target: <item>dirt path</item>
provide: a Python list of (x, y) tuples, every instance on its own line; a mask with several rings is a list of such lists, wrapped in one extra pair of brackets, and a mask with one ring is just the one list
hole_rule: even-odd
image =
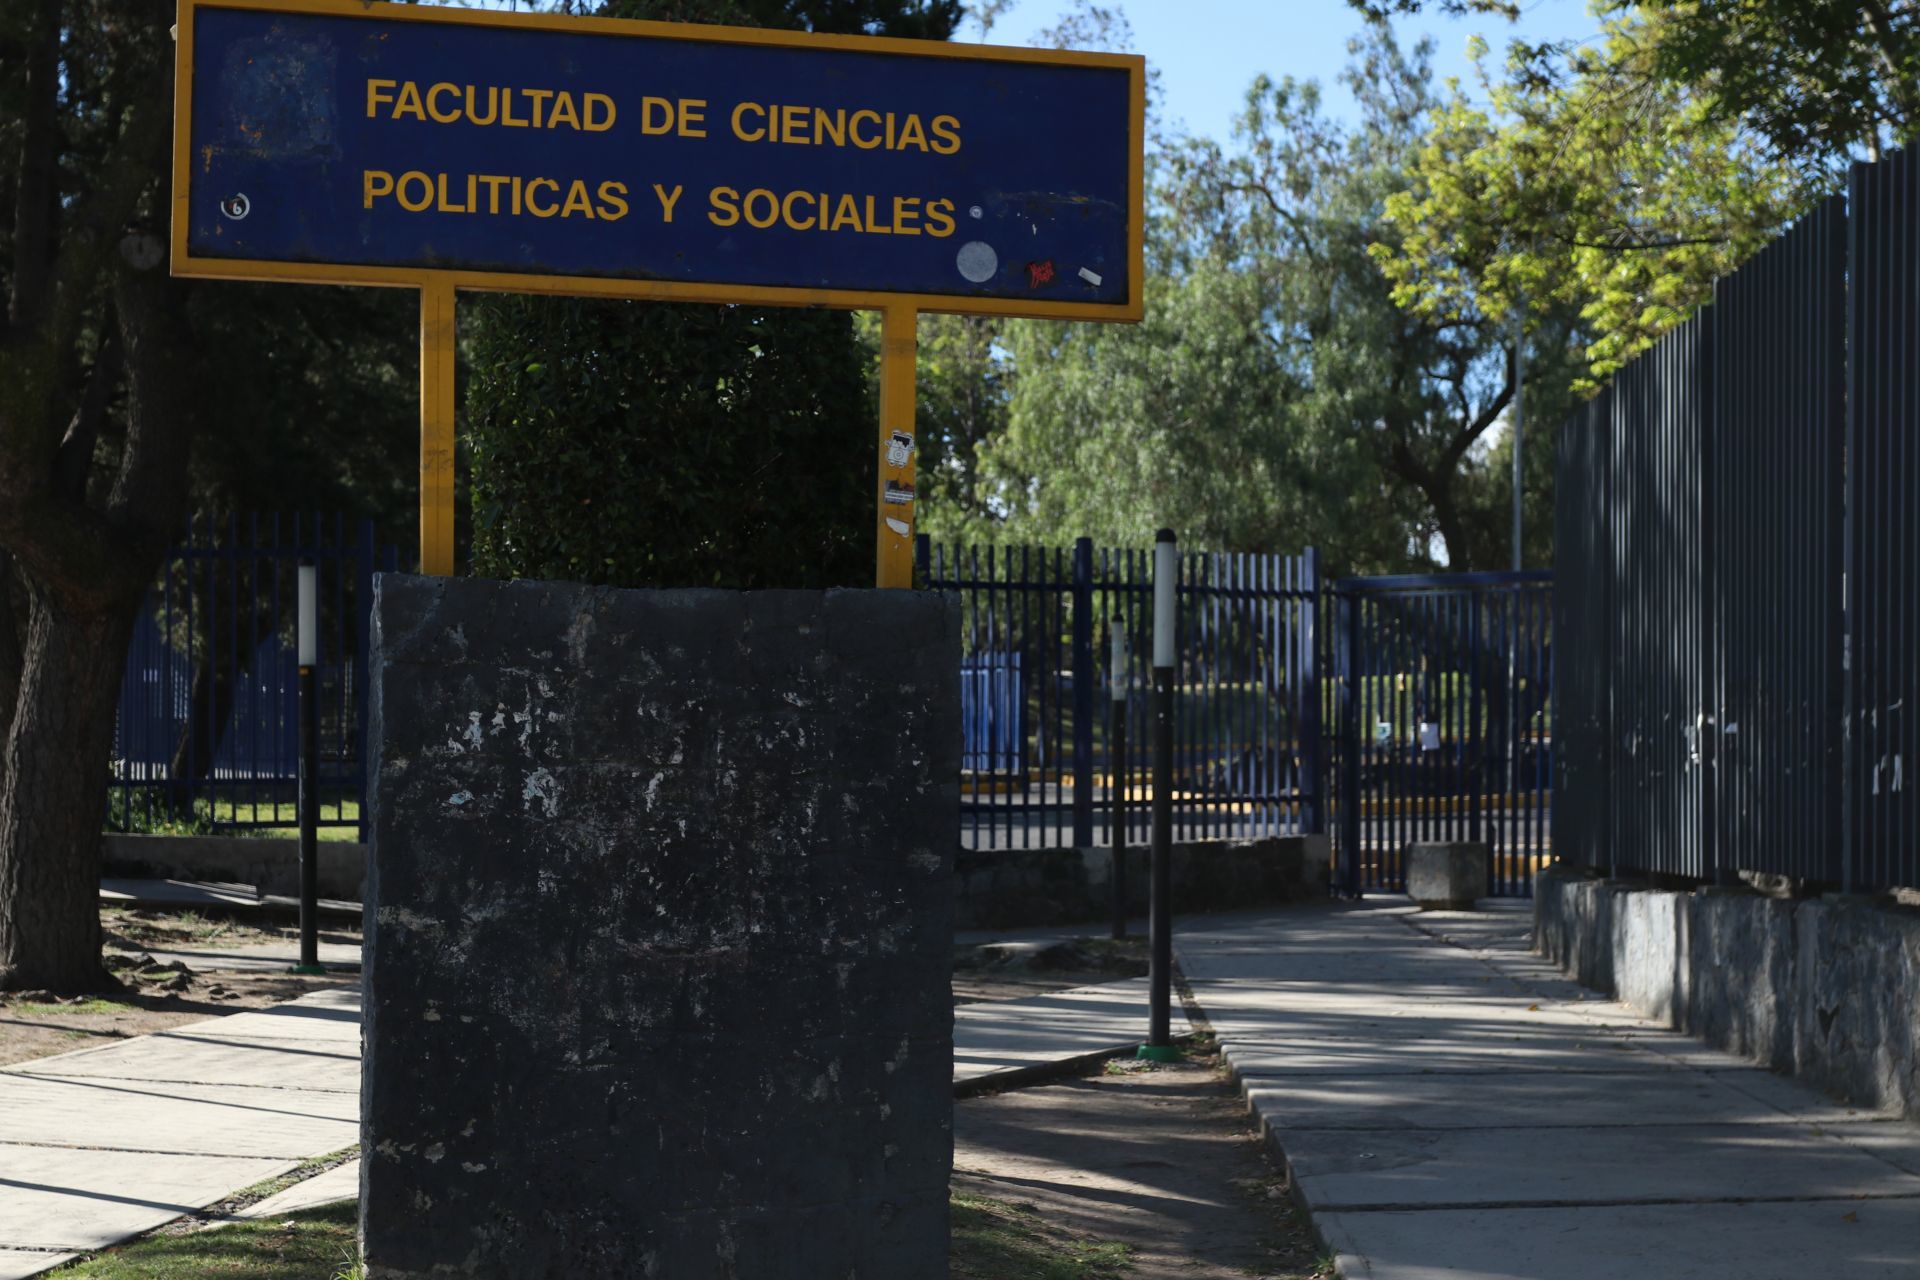
[[(81, 998), (63, 999), (36, 992), (0, 993), (0, 1065), (22, 1062), (294, 999), (315, 990), (356, 983), (357, 976), (298, 977), (279, 972), (231, 971), (220, 965), (218, 951), (297, 939), (297, 929), (289, 923), (217, 917), (195, 913), (109, 907), (102, 910), (105, 962), (122, 984), (122, 990)], [(321, 933), (322, 942), (358, 944), (359, 929), (328, 928)], [(156, 963), (148, 952), (189, 951), (197, 957), (191, 965)]]
[(1129, 1250), (1128, 1280), (1320, 1280), (1331, 1275), (1303, 1215), (1294, 1209), (1249, 1122), (1243, 1101), (1208, 1058), (1194, 1063), (1148, 1071), (1110, 1067), (1113, 1072), (956, 1103), (954, 1192), (1033, 1206), (1035, 1221), (1065, 1237), (1122, 1242)]

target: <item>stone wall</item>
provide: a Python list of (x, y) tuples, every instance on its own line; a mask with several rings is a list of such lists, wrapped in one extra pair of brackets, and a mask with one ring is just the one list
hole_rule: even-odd
[[(1068, 847), (1051, 849), (962, 850), (957, 857), (957, 925), (964, 929), (1106, 921), (1111, 918), (1111, 850)], [(1171, 868), (1174, 911), (1191, 912), (1274, 905), (1325, 898), (1329, 891), (1330, 849), (1324, 835), (1175, 843)], [(1144, 843), (1127, 848), (1128, 897), (1133, 917), (1145, 916), (1148, 905), (1148, 849)]]
[(559, 584), (382, 576), (376, 589), (372, 734), (375, 752), (363, 1098), (361, 1224), (369, 1280), (438, 1276), (786, 1280), (945, 1275), (951, 1143), (951, 851), (958, 818), (958, 612), (950, 598), (919, 592), (620, 591)]
[(1920, 909), (1854, 900), (1782, 901), (1743, 889), (1709, 888), (1682, 893), (1587, 877), (1552, 867), (1538, 874), (1535, 901), (1535, 948), (1584, 984), (1615, 995), (1630, 1007), (1715, 1045), (1791, 1074), (1853, 1104), (1896, 1108), (1920, 1117)]
[[(262, 895), (299, 896), (299, 841), (295, 839), (203, 836), (158, 836), (111, 834), (104, 836), (103, 875), (250, 884)], [(362, 900), (367, 845), (356, 842), (322, 840), (318, 844), (318, 890), (321, 897), (357, 902)]]

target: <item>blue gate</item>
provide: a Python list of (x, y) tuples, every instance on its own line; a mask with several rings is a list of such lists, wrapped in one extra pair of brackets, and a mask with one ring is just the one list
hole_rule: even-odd
[(1028, 769), (1025, 726), (1025, 692), (1022, 676), (1022, 655), (1019, 651), (982, 652), (963, 659), (960, 676), (964, 774), (1001, 773), (1024, 778)]
[[(1125, 803), (1131, 843), (1147, 839), (1151, 732), (1148, 703), (1151, 621), (1151, 553), (1143, 549), (1098, 549), (1086, 538), (1069, 548), (939, 546), (922, 537), (916, 551), (919, 584), (960, 594), (963, 623), (961, 686), (964, 746), (961, 844), (968, 849), (1094, 847), (1108, 844), (1113, 808)], [(1192, 553), (1181, 557), (1174, 837), (1181, 842), (1322, 830), (1320, 683), (1316, 674), (1318, 558), (1311, 549), (1299, 556)], [(1127, 728), (1125, 759), (1110, 750), (1110, 637), (1116, 627), (1127, 636), (1132, 696), (1121, 706)]]
[(1496, 895), (1530, 896), (1533, 872), (1551, 856), (1552, 736), (1551, 572), (1354, 577), (1336, 582), (1329, 593), (1334, 651), (1331, 664), (1338, 698), (1336, 854), (1339, 886), (1347, 893), (1403, 890), (1405, 846), (1414, 842), (1485, 841), (1490, 849), (1490, 887)]

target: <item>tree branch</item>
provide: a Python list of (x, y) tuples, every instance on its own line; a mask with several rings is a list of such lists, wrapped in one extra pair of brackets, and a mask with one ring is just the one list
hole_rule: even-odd
[(1903, 134), (1915, 115), (1915, 104), (1913, 94), (1907, 82), (1907, 73), (1900, 53), (1891, 15), (1881, 0), (1863, 0), (1862, 8), (1886, 73), (1885, 80), (1888, 96), (1900, 115), (1893, 123), (1896, 135)]
[[(104, 335), (85, 392), (55, 456), (53, 487), (56, 494), (71, 502), (84, 503), (94, 450), (120, 378), (123, 363), (121, 341), (117, 331), (109, 326)], [(112, 325), (111, 312), (107, 324)]]
[(38, 0), (26, 25), (21, 139), (13, 215), (12, 278), (8, 309), (9, 326), (15, 333), (30, 332), (43, 321), (51, 305), (53, 222), (57, 208), (55, 184), (58, 165), (58, 86), (59, 0)]

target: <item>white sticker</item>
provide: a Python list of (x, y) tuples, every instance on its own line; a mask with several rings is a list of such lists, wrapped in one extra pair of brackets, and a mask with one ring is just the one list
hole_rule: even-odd
[(905, 522), (892, 517), (886, 517), (885, 522), (889, 530), (901, 537), (909, 537), (911, 533), (910, 526)]
[(1419, 734), (1421, 750), (1425, 752), (1437, 751), (1441, 748), (1440, 727), (1437, 723), (1425, 722), (1420, 724)]
[(981, 206), (977, 205), (972, 205), (969, 210), (970, 217), (977, 220), (983, 218), (983, 210)]
[(889, 465), (895, 467), (906, 467), (914, 446), (914, 437), (908, 432), (896, 430), (889, 435), (886, 458)]
[(998, 256), (992, 246), (980, 241), (973, 241), (961, 246), (956, 257), (956, 266), (963, 278), (973, 283), (983, 283), (993, 278), (998, 268)]
[(1086, 267), (1081, 267), (1077, 273), (1080, 277), (1096, 287), (1102, 284), (1103, 276)]
[(890, 479), (884, 485), (884, 497), (887, 504), (902, 505), (909, 505), (914, 501), (915, 491), (913, 485)]

